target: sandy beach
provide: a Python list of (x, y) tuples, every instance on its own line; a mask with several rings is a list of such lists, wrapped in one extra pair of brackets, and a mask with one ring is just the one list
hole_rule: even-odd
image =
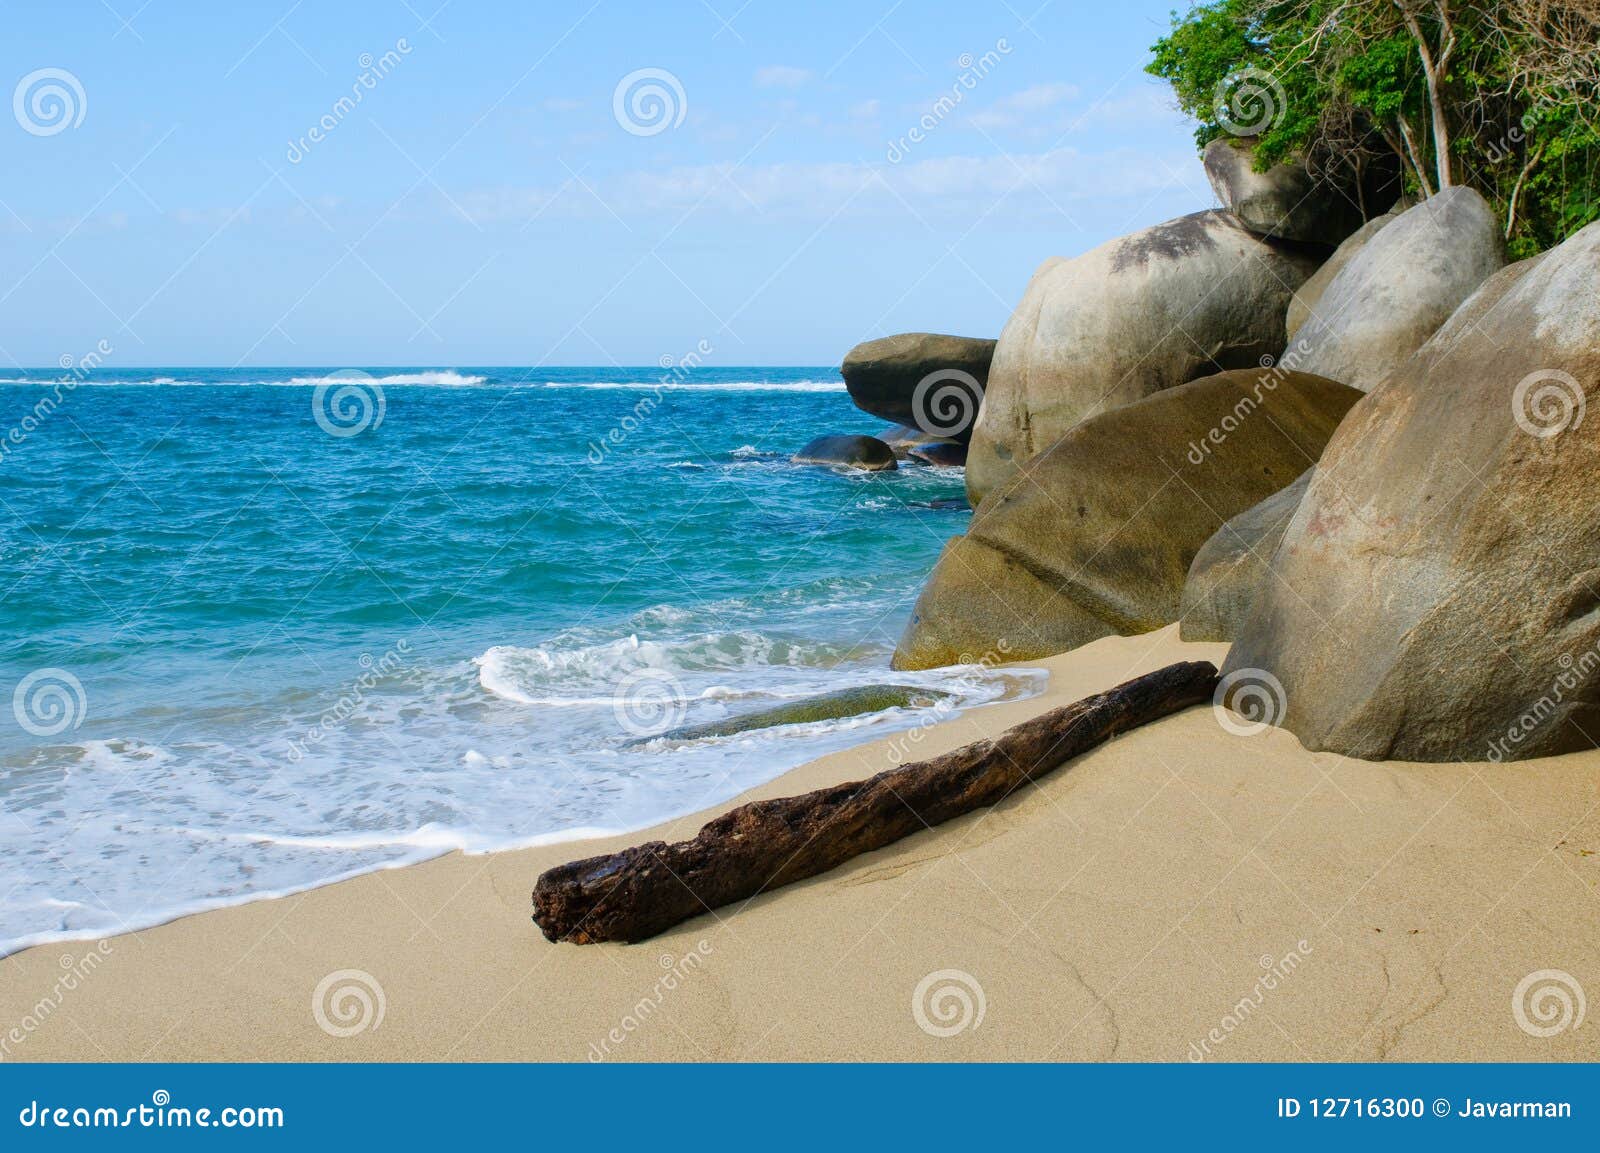
[[(1507, 765), (1368, 763), (1307, 752), (1282, 729), (1243, 736), (1225, 731), (1209, 708), (1195, 708), (1116, 739), (1007, 802), (865, 856), (830, 874), (697, 919), (643, 945), (583, 947), (547, 944), (529, 920), (531, 886), (544, 867), (647, 839), (689, 837), (709, 811), (625, 837), (473, 857), (457, 854), (291, 896), (193, 916), (142, 933), (31, 949), (0, 961), (0, 1016), (9, 1060), (1285, 1060), (1592, 1060), (1600, 1056), (1600, 1031), (1592, 1024), (1543, 1037), (1519, 1025), (1512, 994), (1528, 974), (1557, 969), (1600, 989), (1600, 751)], [(1049, 690), (1034, 699), (975, 710), (928, 731), (915, 756), (945, 750), (1175, 659), (1221, 659), (1226, 646), (1183, 644), (1171, 627), (1149, 636), (1107, 639), (1049, 661)], [(891, 765), (889, 740), (817, 760), (739, 798), (778, 796), (868, 775)], [(358, 971), (368, 998), (313, 1012), (318, 985), (340, 971)]]

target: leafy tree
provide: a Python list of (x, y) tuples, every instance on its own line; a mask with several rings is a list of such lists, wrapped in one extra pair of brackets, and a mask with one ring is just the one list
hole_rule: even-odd
[(1171, 82), (1179, 105), (1197, 119), (1200, 146), (1224, 134), (1252, 137), (1258, 167), (1297, 157), (1316, 169), (1361, 169), (1389, 154), (1403, 167), (1411, 193), (1423, 198), (1458, 183), (1476, 187), (1497, 207), (1514, 256), (1537, 252), (1600, 216), (1597, 169), (1600, 164), (1600, 0), (1211, 0), (1182, 15), (1174, 13), (1171, 31), (1156, 44), (1148, 71)]

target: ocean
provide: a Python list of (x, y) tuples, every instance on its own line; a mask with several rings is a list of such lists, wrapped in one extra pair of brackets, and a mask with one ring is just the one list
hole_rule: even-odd
[(789, 464), (788, 455), (821, 432), (882, 432), (883, 424), (855, 410), (833, 368), (289, 369), (89, 369), (0, 372), (0, 690), (11, 698), (0, 726), (0, 951), (145, 927), (191, 911), (294, 890), (459, 849), (474, 853), (633, 829), (717, 803), (821, 754), (925, 723), (933, 710), (912, 708), (688, 743), (661, 739), (660, 732), (838, 688), (884, 682), (943, 688), (960, 709), (1037, 692), (1039, 674), (976, 667), (890, 674), (891, 649), (944, 541), (967, 527), (960, 470), (911, 465), (893, 473), (849, 475)]

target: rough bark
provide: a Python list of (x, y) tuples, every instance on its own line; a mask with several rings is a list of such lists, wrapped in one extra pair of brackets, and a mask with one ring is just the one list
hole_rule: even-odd
[(935, 758), (889, 770), (864, 781), (847, 783), (794, 797), (760, 801), (741, 806), (706, 824), (693, 840), (670, 844), (658, 841), (553, 868), (539, 877), (533, 893), (533, 918), (549, 940), (579, 943), (645, 940), (695, 915), (825, 872), (854, 857), (1002, 799), (1021, 786), (1117, 734), (1211, 698), (1218, 670), (1208, 662), (1185, 662), (1166, 667), (1014, 726), (992, 740), (981, 740)]

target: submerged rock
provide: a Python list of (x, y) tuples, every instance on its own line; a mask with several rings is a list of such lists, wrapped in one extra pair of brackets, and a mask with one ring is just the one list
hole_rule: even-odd
[(1070, 260), (1052, 259), (1039, 268), (1000, 337), (967, 460), (967, 490), (975, 504), (1080, 422), (1205, 375), (1258, 365), (1264, 356), (1278, 356), (1285, 343), (1284, 317), (1293, 292), (1317, 269), (1320, 258), (1301, 249), (1273, 244), (1252, 234), (1232, 214), (1216, 210), (1189, 215), (1116, 240)]
[(794, 463), (841, 467), (867, 471), (889, 471), (898, 468), (895, 453), (887, 444), (877, 438), (861, 435), (825, 435), (812, 440), (791, 458)]
[(967, 447), (961, 444), (945, 441), (925, 441), (910, 448), (907, 454), (910, 458), (930, 465), (955, 467), (964, 466), (967, 456)]
[(1294, 481), (1318, 455), (1359, 392), (1334, 382), (1302, 374), (1259, 369), (1225, 373), (1173, 388), (1079, 424), (981, 504), (966, 535), (950, 541), (922, 591), (895, 655), (894, 668), (919, 669), (958, 663), (962, 655), (1004, 650), (1008, 660), (1025, 660), (1061, 652), (1108, 635), (1148, 632), (1178, 619), (1185, 577), (1200, 547), (1229, 519)]
[(760, 729), (840, 719), (898, 708), (927, 708), (950, 698), (952, 694), (943, 691), (903, 685), (877, 684), (825, 693), (741, 715), (697, 725), (679, 727), (647, 740), (685, 741), (728, 736)]
[(986, 385), (996, 340), (911, 332), (858, 344), (846, 355), (840, 370), (852, 400), (864, 412), (921, 431), (923, 436), (968, 441)]
[(1224, 668), (1241, 679), (1270, 674), (1280, 688), (1280, 722), (1308, 747), (1360, 758), (1441, 761), (1507, 760), (1591, 748), (1600, 734), (1600, 424), (1587, 405), (1600, 391), (1600, 224), (1592, 224), (1543, 256), (1506, 268), (1488, 280), (1415, 355), (1353, 409), (1326, 448)]

